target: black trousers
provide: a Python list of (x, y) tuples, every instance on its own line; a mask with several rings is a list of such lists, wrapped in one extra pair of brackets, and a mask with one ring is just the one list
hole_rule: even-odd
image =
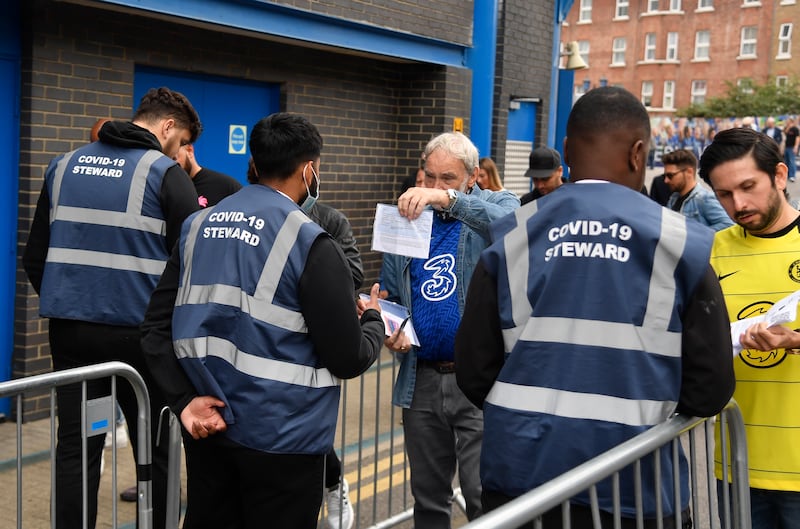
[[(55, 370), (86, 366), (116, 360), (129, 364), (141, 374), (148, 388), (151, 406), (151, 439), (153, 462), (152, 470), (153, 528), (165, 528), (168, 428), (162, 428), (162, 442), (156, 447), (156, 437), (159, 411), (166, 401), (150, 379), (140, 347), (140, 333), (138, 327), (111, 326), (71, 320), (51, 319), (49, 323), (50, 346)], [(74, 384), (57, 388), (58, 423), (56, 455), (56, 529), (82, 528), (81, 384)], [(100, 462), (104, 444), (104, 435), (87, 438), (88, 478), (87, 517), (89, 529), (95, 526), (97, 511), (97, 496), (100, 480)], [(117, 378), (117, 399), (126, 418), (135, 459), (138, 445), (137, 404), (134, 390), (123, 378)], [(87, 394), (89, 399), (110, 395), (110, 379), (90, 381), (87, 385)]]
[[(589, 507), (580, 505), (570, 504), (570, 529), (594, 529), (591, 511)], [(482, 494), (482, 504), (484, 512), (495, 509), (515, 499), (506, 495), (483, 489)], [(542, 529), (562, 529), (563, 525), (561, 505), (548, 511), (542, 515)], [(614, 529), (613, 514), (600, 510), (600, 521), (602, 529)], [(621, 529), (636, 529), (636, 519), (621, 517)], [(689, 509), (682, 513), (682, 529), (691, 529), (692, 524)], [(663, 529), (675, 529), (674, 516), (669, 516), (662, 519)], [(657, 519), (644, 519), (644, 529), (657, 529)], [(519, 527), (519, 529), (534, 529), (534, 522), (532, 521)]]
[(229, 441), (221, 434), (194, 441), (184, 430), (184, 445), (187, 473), (187, 507), (183, 529), (246, 529), (258, 527), (268, 527), (272, 529), (315, 529), (323, 494), (324, 455), (302, 455), (270, 454), (237, 445)]
[(338, 485), (341, 479), (341, 461), (336, 453), (334, 448), (332, 448), (325, 457), (325, 465), (326, 469), (325, 478), (325, 487), (328, 489)]

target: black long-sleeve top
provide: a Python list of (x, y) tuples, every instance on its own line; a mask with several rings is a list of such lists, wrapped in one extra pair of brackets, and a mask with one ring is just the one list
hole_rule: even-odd
[[(724, 298), (715, 273), (710, 266), (691, 297), (682, 318), (682, 379), (677, 412), (692, 416), (705, 417), (715, 415), (726, 405), (733, 393), (735, 382), (730, 328)], [(499, 317), (496, 283), (480, 261), (473, 274), (467, 296), (464, 313), (455, 340), (455, 357), (457, 382), (464, 394), (480, 409), (505, 362), (504, 344)]]
[[(329, 236), (320, 236), (312, 245), (298, 287), (300, 308), (306, 323), (310, 339), (324, 366), (334, 375), (343, 379), (354, 378), (368, 369), (379, 355), (384, 340), (384, 324), (378, 311), (371, 309), (364, 312), (359, 321), (352, 286), (351, 273), (340, 249)], [(177, 294), (180, 270), (179, 248), (176, 246), (157, 287), (152, 296), (142, 327), (142, 347), (148, 365), (156, 382), (163, 391), (172, 410), (177, 416), (198, 393), (179, 364), (174, 352), (171, 331), (172, 315)]]

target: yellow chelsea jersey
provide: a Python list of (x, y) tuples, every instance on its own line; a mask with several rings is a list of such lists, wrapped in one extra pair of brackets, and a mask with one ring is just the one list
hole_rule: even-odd
[[(745, 424), (751, 487), (772, 490), (800, 491), (800, 350), (779, 349), (770, 351), (743, 350), (734, 360), (736, 387), (734, 397), (741, 409)], [(774, 303), (800, 288), (800, 232), (795, 225), (786, 233), (778, 237), (757, 237), (745, 233), (742, 227), (735, 225), (716, 234), (711, 256), (711, 263), (718, 276), (725, 298), (730, 320), (734, 321), (766, 313)], [(719, 446), (716, 457), (717, 476), (721, 477)], [(796, 330), (800, 330), (800, 318), (787, 325)]]

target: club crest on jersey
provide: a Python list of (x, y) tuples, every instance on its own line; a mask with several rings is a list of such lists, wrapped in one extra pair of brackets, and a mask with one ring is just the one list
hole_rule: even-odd
[(792, 263), (791, 263), (788, 269), (788, 275), (790, 279), (796, 282), (800, 283), (800, 260), (796, 260)]

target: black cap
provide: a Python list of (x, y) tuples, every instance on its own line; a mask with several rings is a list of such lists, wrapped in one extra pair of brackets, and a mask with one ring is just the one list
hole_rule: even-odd
[(561, 166), (561, 156), (557, 150), (544, 146), (534, 149), (530, 155), (529, 162), (529, 168), (524, 175), (529, 178), (547, 178), (551, 176), (553, 172)]

